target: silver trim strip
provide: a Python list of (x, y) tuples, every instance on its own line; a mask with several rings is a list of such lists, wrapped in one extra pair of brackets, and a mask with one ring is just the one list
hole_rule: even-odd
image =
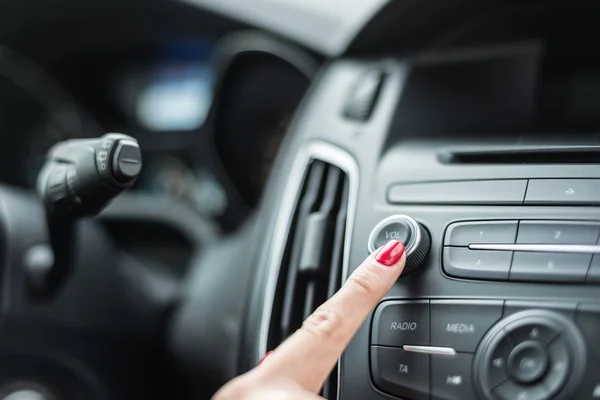
[(422, 346), (404, 345), (402, 349), (406, 352), (423, 353), (421, 354), (440, 355), (453, 356), (457, 354), (456, 353), (455, 349), (451, 348), (444, 347)]
[(588, 245), (566, 244), (471, 244), (467, 247), (472, 250), (488, 250), (511, 251), (534, 252), (570, 253), (582, 253), (586, 254), (595, 253), (600, 253), (600, 245)]
[(275, 293), (285, 245), (289, 232), (291, 222), (298, 199), (299, 191), (306, 174), (307, 168), (310, 162), (315, 159), (329, 163), (341, 169), (347, 174), (349, 183), (349, 192), (346, 227), (342, 268), (342, 280), (347, 278), (352, 235), (357, 201), (358, 197), (359, 173), (358, 165), (355, 160), (350, 154), (338, 147), (325, 142), (317, 141), (304, 145), (299, 151), (290, 171), (280, 205), (279, 214), (275, 224), (268, 263), (268, 271), (259, 336), (258, 353), (259, 358), (267, 352), (268, 335)]
[(373, 253), (376, 249), (375, 244), (376, 239), (379, 232), (384, 226), (397, 221), (403, 221), (408, 223), (411, 227), (414, 235), (415, 235), (414, 240), (409, 241), (407, 245), (406, 251), (406, 255), (408, 256), (413, 253), (415, 249), (419, 246), (421, 239), (421, 231), (420, 227), (416, 221), (411, 217), (407, 215), (400, 214), (396, 214), (388, 217), (380, 221), (373, 229), (370, 234), (368, 241), (368, 249), (369, 253)]

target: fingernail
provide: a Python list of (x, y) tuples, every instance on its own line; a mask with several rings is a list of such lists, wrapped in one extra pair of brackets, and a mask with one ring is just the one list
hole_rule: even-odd
[(266, 353), (260, 360), (257, 365), (261, 365), (273, 352), (274, 351), (270, 351)]
[(376, 260), (380, 263), (387, 266), (392, 266), (396, 264), (401, 258), (405, 251), (405, 247), (403, 243), (399, 241), (395, 240), (387, 243), (380, 251), (376, 256)]

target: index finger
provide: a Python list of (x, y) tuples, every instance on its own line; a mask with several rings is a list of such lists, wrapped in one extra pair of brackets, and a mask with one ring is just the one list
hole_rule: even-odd
[(323, 304), (310, 316), (305, 320), (304, 325), (273, 352), (261, 367), (265, 373), (283, 376), (296, 382), (305, 388), (315, 392), (319, 390), (349, 342), (372, 310), (389, 290), (400, 275), (405, 265), (404, 245), (398, 241), (392, 241), (371, 255), (355, 270), (342, 287), (333, 297)]

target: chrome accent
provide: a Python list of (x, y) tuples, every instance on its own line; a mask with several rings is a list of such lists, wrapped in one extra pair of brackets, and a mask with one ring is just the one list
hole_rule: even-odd
[(324, 142), (319, 141), (306, 144), (300, 149), (295, 159), (289, 174), (280, 205), (278, 217), (275, 224), (273, 237), (271, 244), (267, 279), (259, 337), (258, 354), (263, 356), (268, 351), (267, 346), (270, 323), (277, 282), (282, 261), (284, 249), (289, 235), (290, 226), (297, 203), (300, 189), (305, 178), (308, 167), (312, 160), (319, 160), (333, 165), (341, 169), (347, 174), (349, 186), (347, 216), (342, 267), (342, 280), (347, 278), (351, 243), (358, 193), (359, 174), (358, 165), (351, 155), (337, 146)]
[(467, 247), (472, 250), (487, 250), (510, 251), (535, 252), (569, 253), (583, 253), (587, 254), (594, 253), (600, 253), (600, 245), (589, 245), (567, 244), (471, 244)]
[(376, 249), (375, 244), (376, 237), (379, 232), (381, 228), (390, 223), (397, 221), (403, 221), (408, 223), (411, 227), (415, 236), (413, 241), (412, 238), (407, 245), (406, 251), (406, 255), (408, 256), (413, 253), (415, 249), (419, 246), (421, 239), (421, 230), (419, 224), (411, 217), (407, 215), (400, 214), (396, 214), (388, 217), (380, 221), (373, 229), (370, 234), (368, 241), (368, 249), (369, 253), (373, 253)]
[(441, 355), (452, 356), (456, 355), (455, 349), (446, 347), (421, 346), (404, 345), (402, 349), (406, 352), (410, 352), (426, 354), (435, 355)]

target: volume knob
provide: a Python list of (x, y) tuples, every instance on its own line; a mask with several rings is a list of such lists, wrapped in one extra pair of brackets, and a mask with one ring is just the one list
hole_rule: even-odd
[(371, 254), (377, 249), (392, 240), (398, 240), (404, 243), (407, 259), (405, 268), (401, 276), (404, 276), (412, 272), (422, 264), (426, 257), (430, 249), (431, 241), (430, 234), (424, 226), (416, 221), (410, 216), (398, 214), (386, 218), (379, 222), (373, 229), (369, 237), (368, 244), (368, 249)]

